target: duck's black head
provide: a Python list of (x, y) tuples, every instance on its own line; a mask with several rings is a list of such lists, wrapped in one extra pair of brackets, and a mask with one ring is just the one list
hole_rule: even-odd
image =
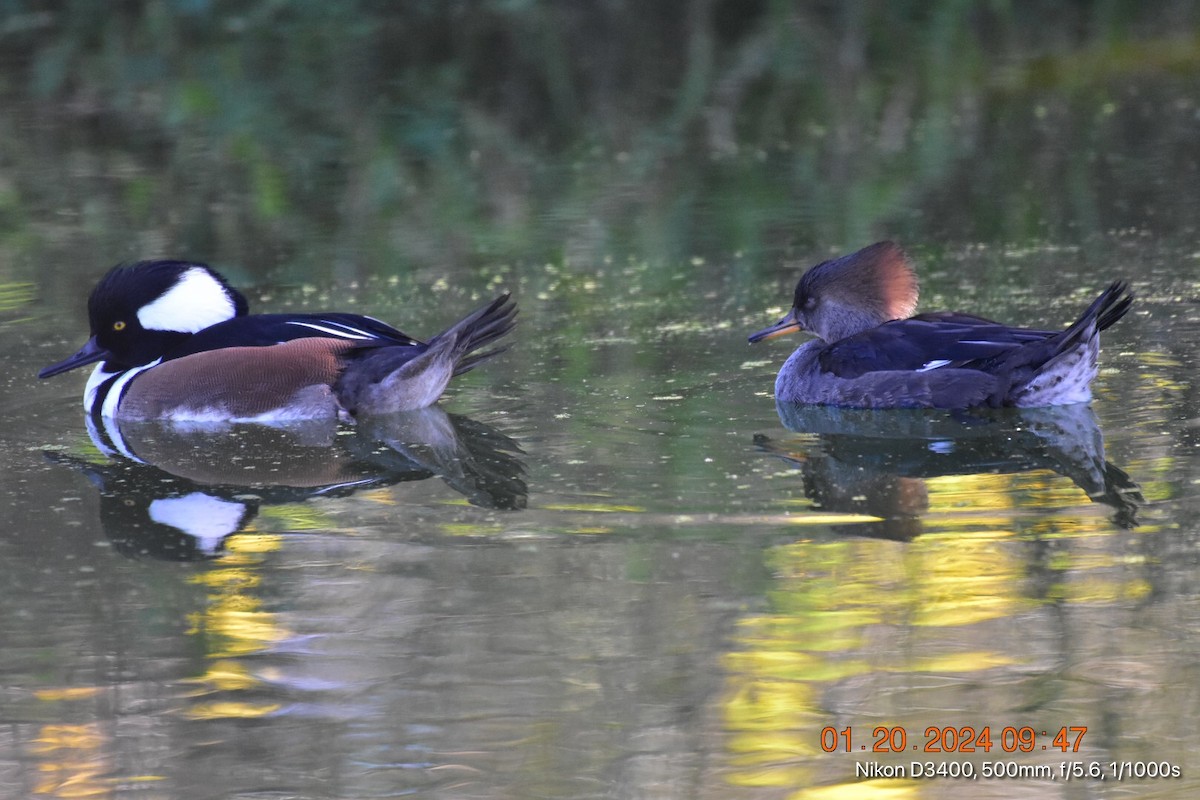
[(105, 361), (110, 372), (147, 364), (166, 354), (189, 336), (210, 326), (248, 313), (248, 301), (218, 273), (206, 265), (186, 261), (156, 260), (114, 267), (99, 282), (90, 295), (88, 304), (91, 338), (74, 356), (41, 370), (39, 377), (46, 378), (89, 363)]

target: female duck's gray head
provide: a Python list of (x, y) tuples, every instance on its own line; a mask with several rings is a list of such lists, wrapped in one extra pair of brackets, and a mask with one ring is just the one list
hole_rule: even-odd
[(865, 331), (891, 320), (908, 318), (916, 308), (919, 291), (917, 277), (902, 249), (892, 241), (882, 241), (843, 257), (823, 262), (806, 271), (797, 284), (792, 309), (779, 322), (750, 336), (751, 343), (800, 330), (811, 332), (826, 342), (833, 342)]

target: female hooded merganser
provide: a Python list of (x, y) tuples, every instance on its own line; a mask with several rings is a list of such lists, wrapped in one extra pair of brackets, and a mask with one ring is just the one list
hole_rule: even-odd
[(89, 414), (114, 420), (165, 419), (202, 422), (225, 421), (283, 422), (288, 420), (341, 418), (423, 408), (437, 401), (452, 376), (466, 372), (505, 348), (476, 352), (512, 330), (516, 309), (507, 292), (424, 343), (374, 318), (343, 313), (249, 315), (247, 299), (212, 268), (199, 263), (159, 260), (112, 268), (93, 289), (88, 302), (91, 338), (76, 354), (39, 372), (42, 379), (97, 361), (83, 398)]
[(1090, 384), (1097, 373), (1098, 333), (1118, 321), (1128, 310), (1133, 299), (1124, 281), (1113, 282), (1065, 331), (1045, 331), (1011, 327), (976, 316), (954, 312), (934, 312), (911, 316), (918, 299), (918, 280), (902, 249), (888, 240), (812, 267), (798, 280), (792, 310), (776, 324), (750, 336), (750, 343), (804, 329), (820, 338), (801, 345), (786, 361), (776, 379), (775, 394), (777, 401), (863, 408), (898, 408), (1041, 407), (1090, 401)]

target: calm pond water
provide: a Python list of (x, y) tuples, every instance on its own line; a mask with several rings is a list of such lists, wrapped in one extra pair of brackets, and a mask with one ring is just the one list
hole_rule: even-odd
[[(95, 40), (72, 15), (9, 14), (0, 124), (0, 500), (0, 797), (466, 798), (1196, 797), (1200, 782), (1200, 394), (1196, 378), (1200, 330), (1200, 58), (1191, 6), (1169, 3), (1149, 22), (1118, 2), (1077, 40), (1073, 19), (1002, 18), (1013, 42), (952, 17), (957, 3), (917, 20), (862, 5), (861, 14), (762, 9), (743, 18), (717, 3), (638, 28), (611, 8), (565, 13), (519, 4), (478, 17), (348, 20), (298, 4), (293, 18), (229, 17), (200, 2), (145, 16), (126, 10)], [(144, 424), (91, 432), (80, 410), (84, 374), (38, 382), (34, 374), (84, 341), (86, 291), (111, 262), (166, 254), (206, 259), (228, 272), (259, 310), (350, 309), (427, 336), (504, 288), (522, 307), (509, 352), (459, 380), (436, 409), (345, 427), (180, 429)], [(747, 345), (745, 336), (781, 315), (803, 266), (887, 235), (908, 246), (923, 281), (922, 309), (950, 307), (1034, 326), (1066, 325), (1112, 278), (1131, 280), (1137, 306), (1106, 335), (1091, 406), (978, 415), (775, 407), (774, 372), (799, 340)], [(451, 41), (451, 55), (389, 60), (367, 45), (426, 34)], [(843, 52), (839, 67), (783, 58), (832, 36)], [(892, 68), (909, 54), (924, 66), (962, 59), (905, 83)], [(639, 36), (668, 41), (691, 59), (653, 61)], [(366, 54), (330, 68), (339, 35)], [(185, 70), (186, 34), (214, 49)], [(250, 46), (277, 57), (278, 76), (264, 76)], [(524, 51), (512, 42), (547, 28), (560, 34)], [(876, 52), (873, 37), (888, 23), (900, 42)], [(586, 46), (594, 27), (611, 37), (613, 52)], [(480, 47), (499, 60), (489, 80), (480, 78)], [(286, 43), (307, 42), (310, 65)]]

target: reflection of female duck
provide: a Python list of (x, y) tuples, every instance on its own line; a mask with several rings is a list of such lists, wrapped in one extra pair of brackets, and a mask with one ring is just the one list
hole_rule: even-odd
[(100, 466), (74, 457), (51, 454), (52, 460), (69, 463), (84, 472), (101, 492), (101, 522), (116, 547), (127, 555), (182, 560), (215, 556), (227, 538), (246, 528), (262, 505), (293, 503), (320, 496), (345, 496), (362, 489), (438, 477), (474, 505), (504, 510), (524, 508), (527, 492), (519, 447), (512, 439), (487, 425), (434, 407), (379, 417), (350, 428), (318, 423), (278, 428), (259, 426), (224, 426), (219, 435), (205, 427), (182, 430), (173, 425), (145, 422), (106, 426), (105, 433), (119, 436), (119, 450), (90, 425), (96, 445), (111, 459)]
[(888, 520), (889, 535), (907, 538), (919, 532), (918, 515), (928, 507), (924, 478), (952, 475), (1013, 473), (1049, 469), (1070, 479), (1096, 501), (1115, 508), (1115, 522), (1126, 528), (1136, 524), (1135, 513), (1143, 500), (1137, 486), (1124, 471), (1105, 460), (1103, 438), (1091, 409), (1083, 404), (1040, 409), (1000, 410), (967, 415), (925, 410), (865, 410), (782, 403), (776, 405), (783, 425), (793, 432), (817, 434), (817, 444), (804, 448), (756, 436), (759, 447), (798, 464), (804, 473), (806, 494), (826, 509), (874, 514)]

